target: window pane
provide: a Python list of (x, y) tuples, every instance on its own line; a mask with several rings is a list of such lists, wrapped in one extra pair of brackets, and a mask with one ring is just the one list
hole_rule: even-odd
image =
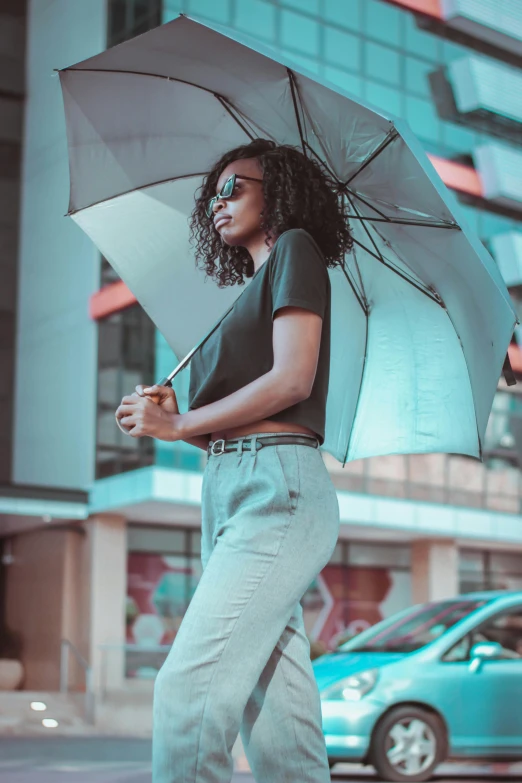
[(522, 553), (491, 552), (490, 557), (490, 563), (491, 571), (497, 573), (502, 573), (522, 576)]
[(478, 629), (472, 633), (472, 644), (476, 644), (482, 642), (495, 642), (501, 645), (503, 649), (503, 657), (507, 659), (518, 659), (522, 658), (522, 608), (518, 607), (506, 612), (497, 614)]
[(414, 133), (422, 137), (435, 141), (439, 141), (440, 134), (439, 131), (440, 123), (434, 107), (431, 102), (410, 96), (406, 96), (406, 118)]
[(318, 55), (319, 51), (319, 32), (318, 23), (314, 20), (290, 11), (283, 10), (281, 13), (281, 42), (284, 47), (290, 47), (301, 51), (308, 56), (312, 57)]
[(249, 0), (248, 4), (242, 3), (236, 4), (235, 9), (235, 25), (238, 30), (244, 31), (252, 35), (267, 38), (273, 43), (275, 36), (275, 19), (276, 10), (273, 5), (269, 5), (261, 0)]
[(356, 36), (329, 27), (325, 29), (325, 60), (327, 63), (351, 70), (358, 71), (360, 67), (360, 52), (361, 42)]
[(144, 526), (137, 526), (132, 525), (128, 526), (127, 541), (128, 551), (134, 551), (153, 552), (166, 555), (172, 553), (184, 553), (186, 544), (185, 530), (181, 529), (161, 529)]
[(329, 22), (333, 22), (340, 27), (346, 27), (356, 31), (360, 30), (362, 25), (361, 14), (361, 4), (362, 0), (352, 0), (348, 3), (344, 0), (324, 0), (324, 19)]
[(399, 85), (400, 81), (400, 69), (399, 65), (400, 61), (399, 55), (394, 51), (384, 46), (370, 42), (366, 42), (365, 54), (366, 74), (372, 78), (387, 82), (393, 85)]
[(473, 573), (482, 574), (484, 570), (484, 553), (480, 551), (462, 549), (459, 553), (459, 570)]
[(409, 567), (411, 559), (410, 546), (400, 546), (387, 544), (381, 545), (350, 543), (349, 550), (349, 563), (356, 565), (367, 565), (386, 566)]
[(401, 41), (401, 28), (404, 16), (408, 15), (402, 10), (397, 9), (379, 0), (364, 0), (363, 6), (364, 16), (364, 31), (367, 36), (381, 40), (389, 44), (399, 46)]
[(388, 111), (399, 116), (402, 114), (401, 107), (401, 93), (397, 90), (369, 81), (366, 81), (366, 92), (365, 96), (367, 100), (378, 108), (384, 111)]
[(419, 94), (424, 97), (431, 99), (431, 91), (428, 76), (434, 69), (432, 63), (427, 63), (419, 59), (405, 56), (405, 67), (406, 89), (410, 92)]

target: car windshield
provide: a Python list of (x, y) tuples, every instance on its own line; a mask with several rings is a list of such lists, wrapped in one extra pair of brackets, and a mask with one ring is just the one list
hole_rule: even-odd
[(486, 600), (454, 599), (444, 601), (434, 602), (414, 607), (408, 611), (377, 625), (338, 647), (334, 652), (412, 652), (417, 650), (438, 638), (455, 624), (486, 603)]

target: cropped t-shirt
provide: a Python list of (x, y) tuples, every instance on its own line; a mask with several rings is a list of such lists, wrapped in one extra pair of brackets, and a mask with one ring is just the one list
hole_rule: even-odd
[(256, 271), (245, 289), (234, 302), (232, 307), (215, 330), (193, 355), (190, 362), (189, 410), (193, 410), (228, 396), (271, 370), (274, 362), (273, 347), (273, 316), (279, 308), (289, 305), (308, 309), (321, 316), (323, 320), (317, 369), (311, 393), (308, 398), (267, 417), (271, 420), (298, 424), (308, 427), (317, 434), (321, 446), (324, 442), (326, 401), (328, 392), (330, 357), (330, 319), (331, 299), (330, 280), (324, 256), (315, 241), (307, 231), (302, 229), (289, 229), (277, 238), (266, 261)]

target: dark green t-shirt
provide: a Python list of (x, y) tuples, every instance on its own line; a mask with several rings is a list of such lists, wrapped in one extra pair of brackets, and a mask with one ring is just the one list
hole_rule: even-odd
[(302, 229), (291, 229), (280, 235), (275, 242), (267, 259), (257, 271), (216, 329), (194, 354), (190, 364), (189, 410), (198, 408), (228, 396), (271, 370), (273, 366), (273, 318), (276, 310), (287, 305), (301, 307), (316, 313), (323, 318), (318, 366), (310, 397), (267, 417), (271, 420), (298, 424), (308, 427), (317, 434), (321, 446), (324, 441), (326, 400), (328, 391), (330, 356), (330, 312), (331, 304), (330, 281), (325, 260), (317, 244), (308, 232)]

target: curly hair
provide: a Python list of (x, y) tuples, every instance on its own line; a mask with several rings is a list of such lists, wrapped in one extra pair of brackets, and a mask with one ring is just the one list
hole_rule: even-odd
[(292, 228), (303, 228), (313, 237), (323, 254), (328, 268), (343, 264), (344, 255), (353, 249), (351, 230), (340, 199), (334, 189), (335, 183), (316, 161), (304, 155), (299, 148), (288, 145), (278, 145), (269, 139), (257, 139), (249, 143), (228, 151), (215, 164), (204, 180), (190, 218), (191, 243), (196, 242), (195, 253), (196, 262), (203, 260), (206, 274), (218, 282), (218, 287), (245, 283), (245, 278), (251, 278), (255, 270), (253, 260), (245, 247), (226, 245), (215, 229), (213, 218), (206, 215), (206, 206), (210, 198), (215, 195), (217, 183), (222, 172), (230, 163), (239, 159), (257, 158), (263, 172), (263, 191), (265, 207), (262, 213), (261, 227), (265, 232), (265, 242), (269, 248), (271, 239)]

